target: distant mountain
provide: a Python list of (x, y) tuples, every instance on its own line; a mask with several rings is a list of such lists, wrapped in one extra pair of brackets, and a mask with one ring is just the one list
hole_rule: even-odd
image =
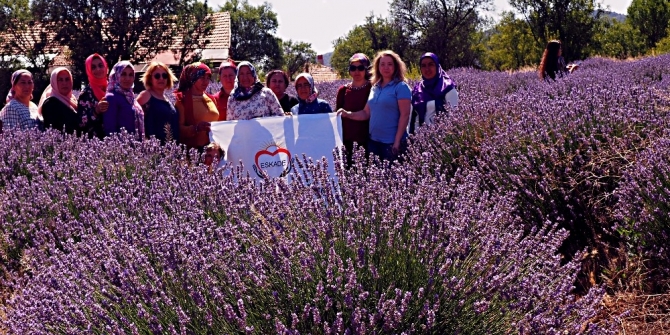
[(627, 15), (609, 11), (603, 11), (603, 16), (605, 17), (609, 17), (618, 21), (621, 22), (625, 21)]
[(331, 65), (331, 60), (333, 53), (334, 52), (330, 52), (323, 54), (324, 64), (324, 65), (330, 67)]

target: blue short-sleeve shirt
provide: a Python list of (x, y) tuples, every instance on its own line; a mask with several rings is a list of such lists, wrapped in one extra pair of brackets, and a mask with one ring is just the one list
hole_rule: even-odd
[[(400, 117), (400, 111), (398, 105), (398, 100), (406, 99), (411, 100), (411, 90), (408, 84), (403, 81), (395, 80), (382, 87), (378, 84), (374, 85), (372, 88), (367, 102), (370, 110), (370, 124), (369, 128), (370, 138), (375, 141), (390, 144), (394, 143)], [(406, 131), (404, 137), (407, 137)]]

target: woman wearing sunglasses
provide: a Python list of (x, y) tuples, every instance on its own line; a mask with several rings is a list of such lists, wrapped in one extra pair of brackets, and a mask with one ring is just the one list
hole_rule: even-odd
[(411, 90), (405, 80), (406, 66), (398, 54), (390, 50), (378, 52), (373, 62), (372, 88), (365, 107), (358, 111), (340, 110), (342, 118), (347, 118), (355, 120), (370, 120), (368, 150), (383, 160), (392, 161), (402, 161), (402, 155), (407, 147), (407, 139), (408, 135), (406, 129), (409, 122), (411, 103)]
[[(367, 102), (372, 87), (370, 82), (371, 74), (369, 70), (370, 64), (369, 58), (364, 53), (357, 53), (352, 56), (349, 61), (349, 73), (352, 79), (351, 82), (339, 88), (336, 99), (336, 110), (349, 111), (356, 111), (363, 110)], [(352, 164), (352, 155), (355, 148), (354, 145), (362, 147), (367, 150), (367, 145), (369, 134), (369, 120), (357, 120), (346, 118), (342, 118), (343, 137), (343, 141), (346, 151), (346, 157), (348, 166)]]
[(108, 66), (104, 58), (100, 55), (96, 53), (91, 55), (86, 59), (85, 66), (88, 83), (79, 95), (77, 103), (77, 112), (81, 119), (80, 128), (90, 135), (100, 138), (104, 137), (102, 118), (109, 106), (108, 102), (104, 99), (108, 83)]
[(137, 100), (144, 112), (145, 136), (148, 138), (154, 136), (164, 144), (168, 139), (178, 141), (179, 137), (179, 115), (173, 104), (165, 97), (165, 90), (172, 88), (174, 83), (177, 79), (169, 68), (164, 64), (160, 62), (152, 62), (142, 78), (142, 81), (146, 89), (138, 95)]

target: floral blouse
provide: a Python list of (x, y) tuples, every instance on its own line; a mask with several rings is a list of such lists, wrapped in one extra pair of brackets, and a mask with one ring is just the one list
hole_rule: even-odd
[(254, 118), (272, 116), (283, 116), (284, 114), (281, 106), (275, 94), (269, 88), (263, 88), (262, 90), (255, 94), (250, 98), (246, 100), (240, 101), (231, 96), (228, 101), (227, 114), (226, 120), (249, 120)]
[(96, 136), (100, 138), (104, 137), (104, 133), (102, 127), (102, 115), (96, 116), (95, 109), (99, 101), (94, 95), (90, 85), (87, 85), (81, 92), (78, 98), (78, 103), (77, 112), (81, 118), (81, 122), (80, 126), (82, 130), (90, 135)]

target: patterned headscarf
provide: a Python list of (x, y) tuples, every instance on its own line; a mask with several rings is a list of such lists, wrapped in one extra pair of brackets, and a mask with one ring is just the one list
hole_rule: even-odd
[(192, 88), (194, 83), (199, 79), (203, 77), (208, 74), (211, 75), (211, 71), (209, 67), (205, 64), (200, 62), (195, 62), (184, 67), (180, 75), (178, 86), (176, 92), (180, 92), (183, 93), (188, 91)]
[(67, 68), (63, 67), (58, 67), (52, 71), (50, 78), (50, 84), (45, 90), (41, 97), (40, 101), (38, 105), (38, 111), (42, 114), (42, 107), (46, 99), (53, 96), (57, 98), (72, 110), (76, 110), (77, 106), (77, 100), (72, 93), (71, 89), (68, 95), (61, 95), (58, 89), (58, 84), (57, 80), (58, 74), (64, 71), (69, 74), (71, 82), (73, 79), (72, 74)]
[[(206, 64), (199, 62), (195, 62), (184, 67), (180, 75), (178, 86), (174, 93), (177, 101), (181, 101), (184, 108), (187, 112), (187, 115), (192, 115), (193, 109), (192, 87), (197, 80), (207, 75), (207, 74), (211, 75), (211, 70)], [(186, 117), (188, 123), (194, 122), (190, 117)], [(216, 100), (210, 94), (204, 93), (214, 101)]]
[(426, 111), (426, 105), (428, 101), (435, 101), (436, 108), (442, 109), (445, 103), (444, 98), (448, 92), (455, 88), (455, 83), (441, 67), (438, 57), (433, 53), (428, 52), (420, 57), (420, 62), (426, 58), (431, 58), (436, 65), (437, 69), (435, 77), (428, 79), (422, 76), (423, 80), (416, 84), (412, 93), (412, 105), (419, 115), (420, 120), (423, 121)]
[(142, 139), (144, 131), (144, 112), (140, 105), (135, 101), (135, 97), (132, 88), (134, 85), (128, 90), (124, 89), (120, 86), (120, 80), (123, 70), (128, 67), (134, 70), (132, 63), (128, 61), (120, 61), (114, 65), (109, 75), (107, 90), (107, 93), (119, 93), (125, 96), (127, 102), (131, 105), (135, 115), (135, 123), (136, 131)]
[(95, 53), (86, 58), (85, 64), (86, 72), (89, 84), (92, 90), (94, 95), (98, 101), (102, 99), (105, 95), (108, 82), (107, 77), (101, 78), (97, 78), (93, 75), (92, 66), (93, 61), (96, 57), (101, 60), (103, 65), (105, 69), (105, 75), (109, 70), (108, 65), (106, 61), (103, 57), (96, 53)]
[[(23, 69), (21, 69), (14, 72), (11, 77), (11, 87), (9, 92), (6, 98), (6, 103), (8, 103), (15, 98), (15, 96), (16, 92), (14, 91), (13, 87), (18, 81), (22, 75), (26, 74), (31, 76), (32, 79), (32, 73), (27, 70)], [(32, 95), (31, 98), (32, 100)]]
[[(238, 68), (237, 77), (235, 83), (235, 87), (233, 90), (232, 96), (237, 100), (242, 101), (250, 99), (252, 96), (260, 91), (264, 88), (263, 84), (259, 81), (257, 73), (254, 67), (251, 63), (247, 61), (243, 61), (238, 64)], [(247, 66), (250, 70), (254, 78), (254, 84), (249, 88), (243, 88), (239, 86), (239, 76), (240, 70), (243, 66)]]
[[(310, 103), (317, 99), (318, 95), (318, 91), (315, 86), (314, 83), (313, 77), (308, 73), (302, 73), (297, 76), (295, 80), (295, 84), (297, 84), (298, 80), (301, 78), (305, 78), (308, 82), (310, 85), (310, 95), (305, 101), (306, 103)], [(303, 100), (299, 98), (298, 96), (299, 100)]]

